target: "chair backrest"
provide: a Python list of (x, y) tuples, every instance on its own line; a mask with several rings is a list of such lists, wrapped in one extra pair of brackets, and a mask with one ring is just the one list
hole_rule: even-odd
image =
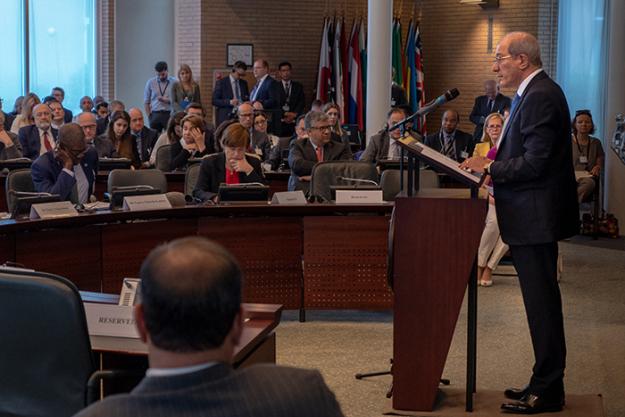
[(171, 144), (167, 144), (159, 147), (156, 154), (155, 165), (156, 169), (163, 171), (170, 171), (172, 158), (171, 151)]
[(133, 170), (117, 169), (110, 172), (108, 178), (107, 189), (108, 193), (112, 193), (114, 187), (149, 185), (163, 193), (167, 193), (167, 181), (163, 172), (157, 169)]
[(54, 275), (29, 271), (0, 268), (0, 301), (4, 313), (0, 315), (0, 338), (1, 342), (0, 369), (0, 415), (21, 416), (71, 416), (85, 406), (87, 380), (95, 369), (82, 301), (76, 287), (67, 279)]
[(10, 171), (9, 172), (6, 178), (5, 186), (5, 190), (8, 212), (11, 213), (16, 205), (16, 196), (10, 191), (21, 192), (35, 192), (35, 190), (31, 174), (31, 169), (19, 169)]
[(185, 174), (184, 191), (185, 195), (191, 196), (196, 185), (200, 170), (201, 164), (197, 163), (188, 166)]
[(374, 164), (362, 161), (342, 160), (340, 161), (329, 161), (321, 162), (315, 165), (311, 174), (310, 191), (310, 195), (315, 196), (327, 201), (331, 201), (331, 191), (330, 187), (333, 185), (342, 185), (351, 184), (338, 180), (338, 177), (356, 178), (378, 182), (379, 180), (378, 174)]
[[(381, 175), (380, 182), (383, 192), (383, 197), (385, 201), (394, 201), (395, 197), (400, 191), (400, 171), (395, 169), (385, 169)], [(440, 185), (438, 176), (435, 171), (424, 169), (419, 170), (419, 189), (432, 188), (439, 188)], [(404, 182), (407, 188), (408, 176), (407, 170), (404, 170)]]

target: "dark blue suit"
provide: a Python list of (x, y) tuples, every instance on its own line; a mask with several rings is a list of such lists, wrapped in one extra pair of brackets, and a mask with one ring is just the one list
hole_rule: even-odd
[[(37, 159), (40, 155), (41, 142), (39, 132), (39, 130), (36, 125), (31, 125), (20, 128), (18, 132), (18, 136), (22, 149), (23, 156), (32, 160)], [(58, 132), (55, 128), (50, 128), (54, 141), (56, 142), (58, 136)]]
[[(61, 162), (56, 159), (54, 150), (45, 153), (35, 160), (31, 167), (31, 174), (36, 192), (45, 192), (60, 195), (60, 199), (67, 200), (71, 198), (76, 182), (75, 176), (70, 175), (64, 171)], [(93, 194), (94, 184), (98, 167), (98, 156), (97, 151), (93, 148), (88, 148), (81, 163), (89, 184), (89, 195)]]
[[(229, 119), (234, 107), (229, 102), (234, 98), (234, 94), (232, 90), (232, 86), (229, 75), (217, 81), (213, 90), (212, 105), (217, 108), (216, 119), (216, 126), (218, 126), (224, 121)], [(249, 100), (249, 91), (247, 81), (242, 79), (238, 79), (241, 98), (241, 102)]]
[(564, 393), (563, 378), (566, 359), (566, 348), (564, 335), (561, 299), (557, 275), (558, 240), (572, 236), (578, 232), (578, 208), (576, 186), (572, 161), (572, 146), (568, 105), (561, 88), (544, 73), (540, 72), (531, 80), (509, 118), (499, 143), (496, 159), (490, 167), (494, 188), (497, 218), (503, 241), (509, 244), (522, 291), (536, 361), (528, 389), (530, 393), (558, 398)]
[[(256, 93), (256, 95), (254, 98), (254, 88), (250, 94), (250, 101), (257, 101), (261, 102), (265, 110), (269, 110), (278, 108), (279, 104), (280, 96), (280, 92), (279, 90), (281, 87), (278, 81), (271, 77), (272, 76), (267, 75), (265, 79)], [(255, 89), (258, 84), (258, 80), (254, 87)]]

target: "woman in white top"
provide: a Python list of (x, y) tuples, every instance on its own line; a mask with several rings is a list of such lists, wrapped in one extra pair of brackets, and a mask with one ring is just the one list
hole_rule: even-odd
[(150, 162), (150, 166), (154, 166), (156, 163), (156, 158), (157, 152), (160, 147), (164, 145), (176, 143), (181, 139), (182, 135), (182, 128), (180, 124), (181, 120), (186, 116), (186, 112), (181, 111), (172, 115), (169, 119), (167, 129), (160, 135), (155, 144), (151, 153), (149, 161)]

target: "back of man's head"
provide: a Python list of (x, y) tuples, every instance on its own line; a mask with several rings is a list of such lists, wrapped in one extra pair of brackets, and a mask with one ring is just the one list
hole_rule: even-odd
[(226, 337), (231, 330), (236, 316), (240, 310), (242, 279), (241, 269), (232, 255), (220, 245), (201, 237), (189, 237), (172, 241), (155, 248), (143, 262), (140, 272), (141, 284), (141, 301), (143, 308), (145, 324), (151, 343), (159, 349), (174, 352), (195, 352), (218, 348), (223, 345)]
[(77, 144), (84, 142), (84, 134), (83, 130), (79, 124), (75, 123), (68, 123), (60, 127), (58, 133), (58, 138), (59, 144), (63, 145), (67, 148), (73, 148)]

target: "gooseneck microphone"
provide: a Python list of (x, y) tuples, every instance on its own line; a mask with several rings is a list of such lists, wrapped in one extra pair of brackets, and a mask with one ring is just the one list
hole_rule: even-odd
[(348, 177), (338, 176), (337, 179), (339, 181), (349, 181), (353, 182), (371, 184), (375, 186), (379, 186), (380, 185), (376, 182), (372, 180), (356, 178), (352, 178)]
[(453, 100), (461, 94), (457, 88), (452, 89), (447, 91), (442, 95), (431, 101), (412, 115), (407, 117), (393, 126), (388, 129), (390, 131), (397, 129), (407, 123), (418, 117), (424, 116), (430, 113), (442, 105), (448, 102)]

